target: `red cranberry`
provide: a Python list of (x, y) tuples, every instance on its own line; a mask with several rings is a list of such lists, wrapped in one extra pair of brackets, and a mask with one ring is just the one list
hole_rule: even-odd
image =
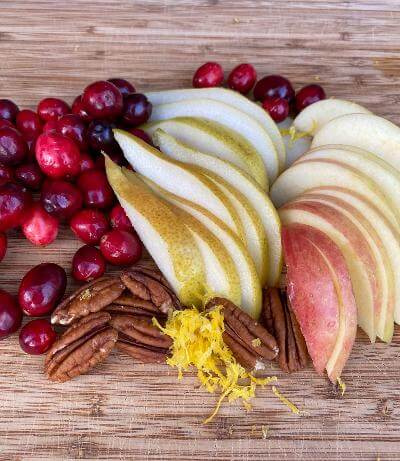
[(121, 153), (121, 150), (113, 135), (113, 128), (115, 128), (115, 124), (105, 120), (95, 120), (90, 123), (88, 130), (88, 139), (90, 147), (96, 151), (100, 152), (102, 151), (108, 154), (117, 153)]
[(33, 267), (27, 272), (23, 278), (20, 285), (18, 295), (19, 304), (26, 315), (31, 316), (41, 316), (46, 315), (53, 311), (56, 306), (65, 293), (67, 278), (65, 270), (57, 264), (51, 263), (43, 263)]
[(14, 123), (19, 110), (18, 106), (12, 101), (7, 99), (0, 99), (0, 119), (4, 119)]
[(25, 140), (33, 140), (37, 138), (41, 133), (43, 129), (41, 120), (37, 113), (31, 110), (27, 109), (19, 112), (16, 119), (16, 124), (17, 128), (23, 136)]
[(27, 323), (20, 331), (19, 340), (20, 346), (25, 353), (32, 355), (41, 355), (48, 351), (55, 341), (57, 336), (50, 322), (44, 319), (36, 319)]
[(51, 180), (44, 183), (41, 194), (41, 202), (45, 210), (53, 216), (61, 220), (67, 220), (73, 216), (77, 212), (81, 209), (83, 201), (82, 195), (79, 189), (69, 182), (61, 180)]
[(4, 258), (6, 254), (7, 250), (7, 238), (6, 234), (2, 233), (0, 233), (0, 260), (1, 262)]
[(224, 76), (223, 69), (221, 65), (215, 62), (207, 62), (198, 68), (195, 73), (193, 77), (193, 87), (198, 88), (203, 88), (214, 87), (218, 86), (223, 82)]
[(30, 189), (35, 190), (39, 190), (44, 180), (44, 176), (41, 170), (37, 164), (38, 163), (26, 163), (19, 166), (15, 169), (15, 178), (25, 186)]
[(151, 115), (152, 111), (152, 105), (145, 95), (138, 93), (134, 93), (125, 97), (123, 107), (122, 116), (122, 120), (126, 125), (131, 126), (137, 126), (147, 122)]
[(100, 250), (93, 246), (85, 245), (79, 249), (75, 254), (72, 261), (72, 276), (79, 281), (88, 282), (100, 277), (104, 274), (106, 267), (106, 262)]
[(49, 177), (56, 178), (72, 177), (78, 174), (80, 169), (80, 151), (74, 141), (64, 135), (56, 133), (47, 133), (39, 136), (36, 143), (36, 158), (39, 165), (43, 172)]
[(127, 130), (130, 133), (137, 137), (138, 137), (148, 144), (152, 146), (153, 146), (152, 140), (150, 136), (143, 130), (139, 128), (131, 128)]
[(83, 121), (87, 122), (91, 121), (91, 117), (88, 113), (83, 104), (82, 99), (82, 95), (78, 95), (75, 99), (72, 105), (72, 113), (80, 117)]
[(0, 129), (0, 162), (1, 162), (7, 165), (15, 165), (23, 161), (27, 153), (27, 145), (25, 141), (22, 136), (15, 128), (4, 127)]
[(43, 133), (48, 133), (57, 132), (58, 128), (58, 125), (57, 120), (49, 120), (44, 124), (43, 129)]
[(138, 236), (129, 232), (115, 229), (102, 236), (100, 243), (100, 249), (106, 260), (115, 265), (130, 265), (136, 263), (141, 258), (142, 252), (142, 246)]
[(11, 167), (9, 166), (0, 164), (0, 186), (1, 186), (13, 180), (13, 171)]
[(15, 128), (15, 127), (9, 120), (3, 119), (0, 118), (0, 128), (7, 127), (11, 128)]
[(0, 187), (0, 232), (6, 231), (21, 224), (32, 202), (32, 195), (24, 188), (18, 184), (8, 183)]
[(279, 75), (269, 75), (259, 80), (255, 86), (253, 94), (255, 99), (262, 102), (268, 97), (278, 97), (286, 99), (290, 102), (294, 97), (295, 93), (293, 88), (290, 82), (285, 78)]
[(95, 163), (93, 159), (88, 153), (84, 152), (82, 154), (81, 152), (80, 169), (80, 173), (84, 172), (85, 171), (90, 170), (95, 168)]
[(104, 171), (96, 170), (90, 170), (81, 174), (78, 179), (77, 184), (83, 195), (83, 198), (85, 205), (91, 208), (108, 208), (113, 204), (114, 198), (113, 190), (109, 184), (106, 175)]
[(82, 98), (83, 105), (91, 116), (102, 119), (114, 119), (118, 117), (122, 111), (123, 99), (121, 92), (113, 83), (106, 81), (96, 81), (85, 88)]
[(97, 244), (102, 236), (106, 233), (109, 228), (109, 224), (107, 218), (101, 211), (93, 209), (83, 209), (73, 216), (70, 222), (70, 227), (77, 237), (87, 244)]
[(257, 74), (255, 68), (250, 64), (245, 63), (237, 66), (232, 70), (228, 77), (228, 85), (231, 89), (239, 92), (243, 94), (247, 94), (253, 87), (255, 83), (257, 78)]
[(44, 246), (51, 244), (57, 238), (59, 224), (57, 219), (46, 212), (40, 203), (36, 203), (31, 206), (31, 209), (27, 212), (21, 227), (24, 235), (33, 245)]
[(279, 123), (286, 119), (289, 113), (289, 104), (287, 100), (279, 97), (268, 97), (263, 101), (262, 106), (269, 114), (273, 120), (277, 123)]
[(56, 120), (60, 117), (66, 114), (70, 113), (71, 109), (66, 102), (60, 99), (56, 98), (45, 98), (39, 102), (37, 109), (37, 113), (43, 121)]
[(86, 125), (79, 116), (72, 114), (68, 114), (63, 116), (58, 119), (57, 124), (58, 132), (68, 137), (73, 140), (77, 144), (80, 149), (86, 148), (87, 144), (86, 129)]
[(321, 86), (316, 84), (312, 84), (307, 86), (306, 86), (299, 90), (296, 95), (296, 108), (298, 112), (302, 111), (306, 107), (312, 104), (321, 100), (326, 99), (326, 95), (325, 92)]
[(112, 228), (127, 231), (132, 231), (133, 227), (131, 222), (126, 214), (124, 209), (123, 208), (120, 204), (116, 204), (112, 209), (110, 213), (110, 221)]
[(136, 91), (135, 87), (128, 81), (122, 78), (112, 78), (107, 81), (112, 83), (118, 88), (122, 95), (124, 97), (132, 93), (135, 93)]
[(0, 289), (0, 339), (4, 338), (8, 336), (19, 329), (22, 321), (22, 312), (17, 303), (16, 299), (4, 290)]

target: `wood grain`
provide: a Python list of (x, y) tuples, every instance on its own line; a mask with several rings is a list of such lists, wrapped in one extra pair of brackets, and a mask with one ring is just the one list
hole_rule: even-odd
[[(11, 1), (1, 0), (0, 5), (0, 97), (12, 97), (20, 106), (34, 107), (43, 96), (59, 96), (71, 101), (91, 80), (114, 76), (130, 77), (142, 90), (189, 86), (193, 69), (206, 60), (219, 60), (227, 71), (239, 62), (248, 61), (256, 65), (259, 74), (281, 73), (289, 77), (297, 88), (309, 82), (321, 82), (330, 95), (351, 98), (400, 124), (399, 84), (400, 70), (399, 40), (400, 4), (397, 0), (329, 0), (277, 1), (213, 0), (147, 1), (73, 0)], [(360, 335), (344, 374), (347, 390), (342, 399), (324, 378), (318, 377), (311, 369), (290, 377), (278, 374), (281, 391), (303, 410), (303, 416), (293, 415), (273, 397), (269, 388), (259, 391), (252, 411), (246, 412), (239, 405), (224, 406), (216, 420), (205, 426), (201, 420), (213, 410), (216, 398), (199, 390), (194, 375), (189, 375), (179, 384), (173, 370), (167, 367), (135, 364), (126, 357), (114, 354), (109, 361), (91, 374), (61, 386), (50, 384), (42, 377), (42, 357), (29, 357), (21, 353), (16, 337), (0, 342), (0, 460), (114, 459), (161, 460), (235, 459), (326, 460), (400, 460), (400, 402), (399, 379), (400, 334), (397, 327), (393, 343), (388, 347), (381, 344), (371, 345)], [(56, 243), (45, 249), (33, 248), (15, 232), (10, 237), (10, 248), (0, 270), (0, 286), (15, 293), (22, 274), (32, 265), (45, 261), (58, 262), (68, 270), (72, 254), (80, 245), (64, 228)]]

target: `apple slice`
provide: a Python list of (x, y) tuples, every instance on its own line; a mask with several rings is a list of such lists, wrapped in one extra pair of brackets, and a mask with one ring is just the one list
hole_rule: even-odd
[(277, 152), (281, 168), (282, 170), (285, 165), (285, 149), (279, 129), (267, 112), (258, 105), (239, 93), (231, 90), (216, 87), (214, 88), (188, 89), (170, 90), (146, 93), (146, 95), (153, 105), (166, 104), (186, 100), (201, 98), (206, 98), (222, 102), (231, 106), (245, 113), (260, 123), (271, 139)]
[(326, 370), (331, 381), (336, 382), (340, 375), (350, 354), (356, 336), (357, 322), (357, 310), (345, 261), (338, 247), (322, 232), (311, 227), (299, 224), (283, 225), (282, 234), (283, 248), (287, 270), (287, 284), (288, 296), (306, 341), (309, 352), (317, 372), (321, 374)]
[(244, 232), (240, 218), (231, 202), (212, 181), (200, 174), (189, 170), (185, 164), (173, 160), (165, 156), (159, 151), (138, 138), (125, 131), (118, 129), (114, 129), (114, 135), (128, 161), (137, 172), (150, 179), (171, 192), (184, 197), (206, 207), (213, 213), (218, 216), (235, 232), (243, 239)]
[(150, 123), (143, 126), (143, 128), (149, 135), (153, 136), (158, 129), (161, 129), (180, 141), (194, 149), (227, 161), (247, 172), (251, 177), (255, 179), (264, 190), (269, 190), (268, 178), (266, 172), (262, 159), (249, 143), (240, 135), (228, 129), (217, 122), (212, 122), (205, 119), (190, 117), (179, 117)]
[(201, 253), (191, 233), (166, 204), (155, 195), (151, 191), (145, 184), (136, 177), (128, 180), (117, 165), (106, 157), (106, 166), (107, 178), (117, 197), (131, 221), (135, 223), (135, 229), (149, 252), (183, 304), (200, 306), (206, 291), (206, 282), (205, 269)]
[(313, 136), (319, 131), (319, 129), (335, 118), (345, 115), (352, 114), (371, 114), (371, 112), (362, 106), (353, 102), (346, 100), (332, 98), (319, 101), (310, 105), (300, 112), (295, 119), (293, 124), (296, 130), (300, 132), (305, 132)]
[(219, 123), (245, 138), (262, 159), (266, 168), (268, 177), (271, 183), (276, 178), (279, 172), (279, 160), (274, 146), (271, 139), (259, 123), (243, 112), (224, 103), (210, 99), (203, 98), (201, 99), (194, 99), (153, 106), (151, 121), (157, 121), (169, 119), (176, 117), (195, 117), (204, 118), (213, 122)]
[(285, 168), (287, 168), (306, 152), (310, 149), (312, 139), (313, 138), (306, 133), (296, 133), (296, 131), (290, 129), (294, 120), (288, 116), (284, 121), (278, 124), (278, 126), (281, 132), (285, 146), (286, 152), (286, 163)]

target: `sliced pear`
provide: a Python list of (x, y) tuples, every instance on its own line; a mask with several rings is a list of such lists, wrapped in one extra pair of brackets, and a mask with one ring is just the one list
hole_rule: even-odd
[(291, 128), (293, 122), (293, 118), (287, 117), (284, 121), (278, 124), (280, 130), (282, 135), (285, 146), (286, 152), (286, 168), (287, 168), (306, 152), (311, 148), (312, 137), (305, 133), (298, 133)]
[(255, 151), (260, 155), (266, 168), (268, 177), (271, 182), (277, 177), (280, 169), (279, 160), (274, 146), (271, 139), (259, 123), (245, 113), (222, 102), (209, 99), (204, 98), (200, 99), (194, 99), (153, 106), (151, 121), (157, 121), (169, 119), (176, 117), (198, 117), (219, 123), (244, 137), (252, 146)]
[(159, 198), (141, 181), (136, 176), (128, 180), (119, 167), (106, 157), (106, 169), (108, 180), (116, 195), (131, 221), (135, 223), (135, 229), (149, 252), (183, 304), (188, 305), (201, 305), (202, 298), (207, 291), (205, 269), (201, 253), (191, 233), (165, 203)]
[(169, 158), (156, 149), (146, 143), (140, 139), (122, 130), (114, 129), (114, 135), (128, 161), (137, 172), (149, 179), (155, 182), (169, 191), (194, 201), (194, 202), (206, 207), (213, 213), (219, 217), (235, 232), (242, 238), (244, 238), (244, 233), (241, 221), (234, 207), (230, 201), (212, 181), (200, 174), (189, 170), (186, 165)]
[(371, 114), (371, 112), (364, 107), (351, 101), (333, 98), (319, 101), (308, 106), (299, 113), (295, 119), (293, 124), (296, 130), (300, 132), (305, 132), (313, 136), (317, 133), (319, 129), (335, 118), (345, 115), (352, 114)]
[(264, 190), (269, 190), (269, 183), (263, 161), (250, 144), (240, 135), (233, 132), (217, 122), (212, 122), (205, 119), (190, 117), (179, 117), (147, 124), (142, 127), (146, 132), (154, 137), (154, 133), (160, 128), (178, 140), (195, 149), (224, 160), (233, 164), (250, 174), (259, 184)]
[(228, 89), (216, 87), (214, 88), (190, 89), (169, 90), (146, 93), (146, 95), (153, 105), (157, 105), (171, 103), (189, 99), (206, 98), (220, 101), (240, 110), (260, 123), (271, 139), (274, 145), (278, 155), (282, 170), (285, 164), (285, 149), (279, 129), (267, 112), (258, 105), (239, 93)]

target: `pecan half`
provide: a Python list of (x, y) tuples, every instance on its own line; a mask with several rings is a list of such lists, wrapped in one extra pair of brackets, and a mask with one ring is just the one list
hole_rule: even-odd
[(47, 354), (45, 362), (45, 373), (50, 381), (63, 382), (85, 373), (90, 369), (107, 358), (116, 343), (118, 336), (117, 331), (107, 324), (111, 318), (110, 314), (105, 312), (98, 312), (89, 315), (75, 323), (55, 342)]
[(172, 340), (153, 325), (151, 319), (146, 317), (127, 315), (113, 315), (110, 321), (110, 325), (118, 331), (118, 340), (115, 347), (139, 361), (147, 363), (165, 363), (169, 350), (172, 344)]
[(159, 308), (150, 301), (144, 300), (136, 296), (129, 292), (127, 293), (125, 292), (119, 297), (111, 304), (104, 309), (112, 314), (120, 314), (137, 315), (150, 317), (165, 318), (166, 314), (160, 312)]
[(308, 354), (306, 344), (299, 325), (291, 308), (290, 308), (288, 299), (285, 294), (276, 288), (269, 288), (264, 291), (264, 297), (262, 319), (268, 331), (276, 337), (279, 348), (278, 362), (281, 369), (286, 372), (290, 373), (302, 369), (307, 366), (308, 358)]
[(278, 353), (278, 347), (275, 338), (260, 324), (253, 319), (246, 313), (225, 298), (219, 298), (217, 297), (210, 300), (205, 307), (208, 309), (222, 305), (223, 307), (225, 330), (223, 336), (225, 342), (231, 350), (237, 361), (244, 367), (251, 370), (264, 369), (267, 361), (274, 360)]
[(125, 286), (120, 278), (102, 277), (80, 288), (60, 304), (53, 313), (50, 320), (54, 324), (68, 325), (76, 320), (86, 316), (90, 313), (97, 312), (101, 310), (110, 304), (115, 300), (123, 293)]

